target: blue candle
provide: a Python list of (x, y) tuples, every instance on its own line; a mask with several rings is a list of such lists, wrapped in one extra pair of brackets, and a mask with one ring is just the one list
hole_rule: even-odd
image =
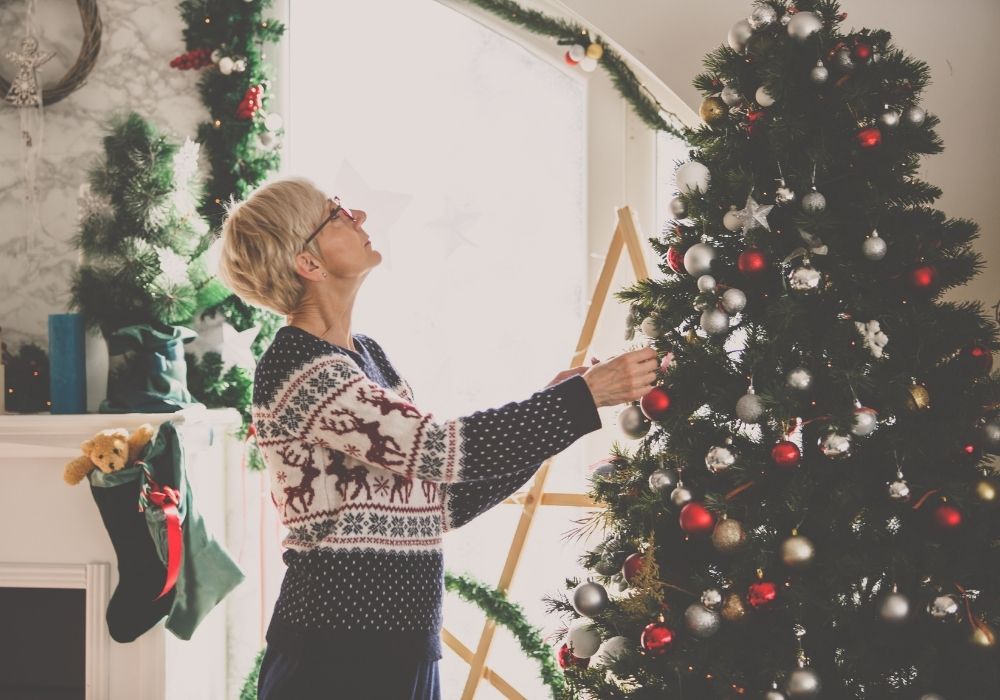
[(51, 413), (56, 414), (86, 413), (86, 388), (85, 331), (82, 317), (79, 313), (49, 314), (49, 345)]

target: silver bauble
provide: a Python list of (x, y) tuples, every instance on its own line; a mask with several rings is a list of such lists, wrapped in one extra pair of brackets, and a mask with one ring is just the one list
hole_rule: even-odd
[(904, 622), (908, 619), (910, 608), (910, 601), (905, 595), (898, 593), (892, 593), (884, 597), (879, 604), (878, 611), (879, 617), (885, 622), (892, 624), (898, 624)]
[(826, 199), (822, 194), (814, 189), (802, 198), (802, 208), (805, 213), (812, 215), (822, 213), (826, 208)]
[(722, 294), (721, 301), (722, 308), (728, 313), (733, 314), (740, 312), (746, 307), (747, 301), (746, 295), (742, 290), (735, 288), (729, 288)]
[(903, 116), (907, 123), (912, 126), (917, 127), (921, 126), (924, 122), (926, 118), (926, 112), (923, 108), (914, 105), (906, 109)]
[(753, 30), (747, 19), (741, 19), (733, 25), (729, 31), (727, 39), (728, 43), (732, 50), (738, 53), (742, 53), (745, 49), (747, 40), (752, 36)]
[(864, 256), (869, 260), (874, 261), (879, 261), (885, 257), (887, 250), (887, 245), (884, 239), (878, 235), (877, 230), (873, 230), (872, 232), (865, 240), (862, 247)]
[(706, 590), (702, 593), (701, 602), (703, 606), (710, 610), (718, 610), (722, 602), (722, 593), (717, 589), (711, 588)]
[(597, 669), (610, 667), (615, 659), (628, 653), (631, 644), (629, 639), (623, 636), (616, 636), (605, 641), (591, 658), (590, 667)]
[(790, 700), (798, 700), (818, 697), (821, 691), (821, 683), (818, 674), (811, 668), (805, 667), (794, 669), (789, 675), (786, 681), (786, 691)]
[(742, 231), (742, 220), (739, 213), (740, 210), (734, 206), (731, 207), (723, 216), (722, 222), (724, 227), (731, 232)]
[(598, 464), (592, 471), (591, 474), (591, 478), (607, 478), (613, 475), (617, 469), (616, 465), (609, 461)]
[(789, 288), (793, 291), (799, 293), (806, 294), (818, 291), (822, 285), (823, 277), (822, 273), (811, 266), (803, 265), (792, 270), (788, 277)]
[(797, 196), (794, 190), (785, 184), (781, 184), (775, 191), (775, 203), (780, 206), (787, 206), (793, 204), (796, 200)]
[(578, 614), (588, 617), (593, 617), (603, 612), (609, 606), (609, 596), (604, 586), (596, 582), (585, 582), (578, 585), (574, 590), (572, 604)]
[(763, 697), (763, 700), (787, 700), (785, 695), (778, 691), (774, 689), (767, 691)]
[(678, 507), (682, 507), (688, 503), (693, 499), (692, 493), (687, 489), (681, 486), (677, 486), (670, 494), (670, 499), (673, 504)]
[(588, 658), (594, 655), (602, 643), (600, 635), (593, 626), (593, 621), (586, 617), (577, 619), (570, 623), (566, 640), (573, 654), (579, 658)]
[(722, 100), (727, 106), (732, 107), (739, 105), (743, 99), (738, 90), (728, 84), (723, 89), (720, 94)]
[(711, 264), (715, 257), (716, 253), (713, 247), (705, 243), (696, 243), (686, 250), (683, 260), (683, 264), (686, 271), (691, 275), (695, 277), (699, 277), (709, 272), (711, 268)]
[(819, 85), (826, 83), (829, 76), (829, 72), (821, 58), (811, 70), (810, 74), (810, 78), (813, 83)]
[(856, 68), (849, 49), (843, 48), (837, 52), (834, 59), (837, 66), (842, 72), (849, 72)]
[(819, 438), (818, 443), (821, 452), (828, 458), (835, 460), (845, 459), (851, 457), (852, 447), (852, 440), (850, 435), (843, 435), (831, 430)]
[(952, 594), (946, 594), (935, 597), (928, 605), (927, 611), (931, 618), (937, 621), (944, 622), (949, 622), (957, 620), (959, 616), (960, 606), (958, 598)]
[(713, 473), (719, 473), (727, 470), (735, 463), (736, 457), (732, 449), (727, 446), (713, 446), (708, 451), (705, 458), (706, 467)]
[(736, 414), (739, 419), (748, 423), (756, 423), (763, 414), (764, 410), (763, 401), (754, 393), (747, 393), (740, 398), (736, 404)]
[(798, 367), (789, 371), (786, 376), (786, 383), (791, 388), (802, 391), (806, 391), (810, 389), (812, 384), (813, 378), (812, 373), (807, 369), (803, 367)]
[(760, 86), (755, 93), (755, 100), (761, 107), (766, 108), (773, 105), (775, 101), (774, 97), (766, 90), (764, 86)]
[(651, 423), (638, 406), (631, 405), (627, 407), (619, 413), (618, 420), (619, 426), (623, 433), (631, 439), (640, 439), (648, 434), (651, 427)]
[(823, 23), (820, 17), (816, 13), (805, 11), (794, 13), (787, 25), (787, 30), (790, 37), (799, 42), (804, 42), (811, 36), (823, 28)]
[(648, 482), (651, 491), (658, 494), (662, 494), (670, 490), (672, 491), (677, 483), (678, 477), (676, 470), (672, 469), (656, 469), (649, 477)]
[(709, 169), (702, 163), (695, 161), (690, 161), (678, 167), (675, 173), (676, 184), (680, 192), (684, 194), (694, 194), (698, 192), (702, 193), (707, 192), (711, 177)]
[(717, 612), (710, 610), (700, 603), (693, 603), (686, 609), (684, 614), (685, 626), (692, 635), (700, 639), (705, 639), (711, 637), (719, 630), (720, 624), (720, 618)]
[(777, 13), (775, 9), (768, 5), (762, 5), (753, 9), (748, 19), (749, 24), (753, 30), (758, 30), (764, 27), (772, 25), (777, 19)]
[(717, 285), (714, 277), (708, 274), (700, 276), (697, 280), (697, 287), (700, 292), (711, 292), (715, 290)]
[(708, 334), (715, 335), (726, 332), (729, 328), (729, 316), (723, 311), (716, 308), (704, 310), (700, 318), (700, 325)]
[(644, 318), (640, 326), (641, 332), (649, 338), (657, 338), (660, 334), (660, 330), (658, 327), (654, 318), (649, 316)]
[(685, 201), (679, 197), (674, 197), (670, 203), (670, 209), (673, 216), (678, 219), (686, 217), (687, 213), (687, 207)]
[(901, 114), (899, 111), (892, 109), (888, 109), (882, 113), (879, 118), (879, 123), (883, 126), (890, 130), (895, 129), (899, 125), (901, 118)]
[(980, 429), (980, 433), (983, 451), (994, 454), (1000, 453), (1000, 416), (995, 416), (983, 423)]
[(909, 499), (910, 495), (910, 489), (907, 482), (902, 479), (898, 479), (890, 483), (888, 487), (888, 494), (891, 499), (897, 501), (905, 501)]
[(865, 437), (871, 434), (877, 428), (877, 413), (872, 409), (865, 407), (858, 406), (854, 412), (851, 434), (857, 437)]
[(785, 540), (782, 544), (781, 551), (781, 557), (787, 567), (799, 569), (804, 568), (812, 562), (815, 554), (815, 548), (811, 540), (804, 536), (798, 535), (794, 535)]

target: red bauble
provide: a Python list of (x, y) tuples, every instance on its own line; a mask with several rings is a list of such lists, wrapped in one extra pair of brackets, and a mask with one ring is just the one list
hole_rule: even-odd
[(709, 534), (713, 531), (715, 524), (715, 516), (701, 504), (697, 502), (690, 502), (681, 509), (679, 519), (680, 526), (688, 535), (704, 535)]
[(746, 126), (747, 135), (753, 135), (757, 129), (759, 129), (763, 123), (763, 118), (767, 113), (763, 110), (756, 110), (747, 112), (747, 118), (748, 122)]
[(767, 606), (775, 600), (777, 596), (777, 588), (774, 583), (766, 581), (758, 581), (750, 585), (748, 591), (748, 601), (751, 606), (757, 609)]
[(962, 514), (960, 510), (954, 506), (948, 503), (942, 503), (937, 506), (933, 513), (933, 518), (936, 526), (943, 531), (952, 531), (959, 527), (962, 523)]
[(657, 420), (665, 415), (671, 403), (670, 398), (664, 387), (654, 387), (640, 399), (640, 408), (642, 413), (650, 420)]
[(872, 56), (872, 49), (870, 45), (863, 43), (859, 43), (854, 46), (853, 53), (854, 57), (862, 61), (866, 61)]
[(798, 446), (794, 443), (788, 440), (781, 440), (772, 447), (772, 459), (775, 465), (783, 469), (790, 469), (794, 468), (798, 465), (801, 458), (801, 452)]
[(646, 626), (642, 633), (640, 641), (642, 648), (654, 656), (659, 656), (665, 653), (672, 642), (673, 638), (673, 632), (662, 623), (654, 622)]
[(567, 643), (563, 643), (559, 648), (557, 652), (557, 658), (560, 668), (565, 669), (571, 667), (578, 667), (585, 668), (589, 666), (589, 658), (580, 658), (574, 655)]
[(975, 344), (962, 350), (960, 357), (962, 364), (971, 371), (987, 374), (991, 371), (993, 364), (993, 356), (989, 348), (979, 344)]
[(666, 260), (669, 267), (676, 273), (681, 274), (685, 273), (683, 262), (684, 253), (676, 246), (670, 246), (667, 253)]
[(644, 563), (643, 555), (637, 553), (632, 553), (624, 561), (622, 568), (622, 573), (627, 583), (631, 584), (642, 568)]
[(739, 256), (737, 266), (740, 272), (749, 276), (755, 276), (764, 271), (767, 267), (767, 259), (764, 253), (760, 249), (752, 248), (745, 251)]
[(910, 286), (914, 291), (921, 292), (930, 292), (936, 287), (938, 275), (936, 267), (929, 265), (922, 265), (912, 269), (909, 273), (908, 279)]
[(574, 60), (571, 56), (568, 49), (564, 55), (564, 59), (567, 64), (571, 66), (576, 66), (579, 62)]
[(880, 130), (876, 127), (870, 127), (859, 130), (856, 135), (856, 139), (860, 147), (864, 149), (872, 149), (880, 145), (882, 141), (882, 135)]

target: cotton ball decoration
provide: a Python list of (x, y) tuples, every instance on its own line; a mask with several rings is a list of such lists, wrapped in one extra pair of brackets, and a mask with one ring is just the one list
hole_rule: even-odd
[(697, 191), (702, 193), (707, 192), (711, 178), (710, 170), (702, 163), (695, 161), (690, 161), (678, 167), (675, 174), (676, 183), (679, 190), (685, 194), (695, 194)]
[(587, 618), (578, 618), (569, 625), (567, 639), (574, 655), (580, 658), (589, 658), (595, 654), (601, 645), (601, 639), (591, 620)]

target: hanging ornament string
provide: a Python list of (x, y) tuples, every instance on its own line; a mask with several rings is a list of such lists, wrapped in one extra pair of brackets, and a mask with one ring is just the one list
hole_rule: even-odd
[(957, 582), (954, 582), (955, 587), (962, 595), (969, 623), (973, 630), (977, 630), (987, 632), (988, 629), (984, 623), (976, 616), (973, 613), (967, 592), (963, 586)]

